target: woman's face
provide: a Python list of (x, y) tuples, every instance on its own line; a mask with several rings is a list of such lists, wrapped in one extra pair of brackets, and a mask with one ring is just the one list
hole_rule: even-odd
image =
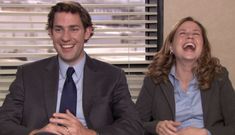
[(174, 36), (173, 41), (170, 47), (176, 58), (176, 63), (177, 61), (190, 62), (196, 62), (196, 60), (200, 57), (203, 47), (203, 38), (201, 29), (195, 22), (189, 21), (187, 21), (180, 25), (180, 26), (176, 31), (175, 35)]

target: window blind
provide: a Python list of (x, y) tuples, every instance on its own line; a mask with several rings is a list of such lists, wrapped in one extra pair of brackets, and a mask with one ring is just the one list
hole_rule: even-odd
[[(156, 41), (159, 37), (155, 34), (148, 34), (151, 33), (157, 33), (158, 29), (157, 28), (158, 20), (155, 18), (150, 20), (149, 17), (153, 17), (158, 15), (157, 10), (150, 11), (146, 9), (157, 9), (158, 4), (155, 1), (153, 4), (147, 3), (143, 0), (128, 1), (106, 0), (101, 1), (97, 0), (92, 2), (86, 1), (78, 1), (90, 12), (95, 29), (95, 32), (92, 38), (85, 45), (85, 50), (90, 56), (115, 65), (121, 67), (126, 73), (128, 83), (132, 98), (135, 102), (141, 88), (144, 75), (147, 69), (147, 65), (151, 62), (151, 58), (154, 54), (158, 46)], [(0, 107), (8, 91), (8, 87), (15, 78), (15, 74), (18, 66), (24, 64), (48, 57), (52, 56), (57, 54), (53, 47), (52, 42), (48, 35), (46, 30), (45, 30), (48, 12), (51, 6), (55, 4), (56, 1), (47, 2), (39, 1), (26, 1), (16, 2), (2, 1), (0, 4)]]

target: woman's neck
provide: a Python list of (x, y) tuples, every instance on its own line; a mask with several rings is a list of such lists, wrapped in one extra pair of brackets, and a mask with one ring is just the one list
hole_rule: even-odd
[(188, 87), (188, 86), (190, 82), (193, 78), (193, 74), (192, 69), (194, 65), (195, 64), (181, 63), (176, 63), (175, 67), (175, 71), (177, 79), (180, 81), (181, 88), (185, 91), (187, 91)]

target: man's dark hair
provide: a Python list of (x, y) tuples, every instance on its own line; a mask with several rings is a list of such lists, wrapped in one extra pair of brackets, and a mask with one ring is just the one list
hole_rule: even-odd
[(52, 29), (54, 24), (53, 25), (54, 21), (55, 13), (59, 12), (63, 12), (75, 14), (79, 14), (80, 17), (84, 28), (85, 29), (89, 27), (92, 27), (93, 25), (91, 19), (91, 17), (87, 10), (83, 7), (77, 2), (72, 1), (69, 1), (65, 2), (60, 2), (58, 3), (54, 6), (52, 6), (50, 11), (48, 15), (47, 28), (46, 26), (47, 31), (48, 29)]

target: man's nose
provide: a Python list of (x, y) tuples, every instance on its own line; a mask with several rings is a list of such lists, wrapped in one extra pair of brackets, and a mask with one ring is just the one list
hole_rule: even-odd
[(69, 41), (71, 37), (70, 32), (66, 30), (65, 30), (62, 35), (62, 40), (65, 41)]

